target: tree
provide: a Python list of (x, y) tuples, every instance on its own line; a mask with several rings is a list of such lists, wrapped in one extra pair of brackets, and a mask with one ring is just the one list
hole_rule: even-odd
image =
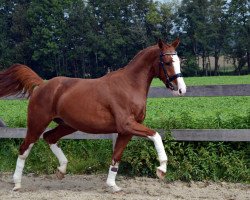
[(29, 65), (30, 65), (31, 58), (32, 54), (29, 44), (29, 38), (31, 35), (31, 28), (27, 20), (27, 11), (29, 7), (30, 1), (31, 0), (22, 0), (24, 1), (19, 1), (15, 2), (13, 11), (11, 15), (11, 21), (12, 21), (10, 29), (10, 36), (12, 40), (13, 44), (13, 51), (15, 62), (22, 63)]
[(31, 28), (32, 33), (29, 39), (31, 50), (32, 48), (32, 65), (36, 66), (41, 73), (45, 74), (49, 77), (54, 76), (60, 74), (58, 68), (60, 65), (60, 47), (63, 41), (62, 34), (65, 27), (65, 8), (67, 8), (69, 4), (69, 1), (49, 0), (44, 0), (40, 1), (36, 0), (33, 0), (30, 4), (29, 8), (27, 12), (27, 19), (29, 24)]
[(203, 68), (203, 73), (207, 75), (208, 70), (206, 64), (206, 60), (210, 53), (211, 48), (209, 46), (209, 38), (208, 40), (210, 30), (209, 25), (209, 13), (207, 8), (209, 7), (209, 1), (199, 0), (190, 1), (186, 0), (183, 0), (179, 9), (178, 10), (178, 16), (176, 20), (176, 28), (182, 38), (182, 42), (185, 49), (184, 56), (188, 57), (192, 60), (199, 56), (203, 57), (202, 58)]
[(228, 30), (227, 16), (226, 11), (227, 13), (226, 4), (226, 0), (211, 0), (210, 3), (208, 10), (209, 14), (209, 32), (208, 41), (213, 55), (215, 59), (214, 68), (214, 74), (217, 75), (218, 73), (219, 67), (220, 67), (218, 63), (220, 54), (225, 43), (225, 38), (226, 40), (225, 34)]
[(10, 65), (13, 63), (14, 52), (13, 51), (13, 41), (11, 40), (10, 29), (12, 22), (11, 17), (12, 11), (13, 13), (14, 2), (6, 0), (0, 0), (0, 26), (1, 30), (0, 35), (0, 69)]
[(78, 77), (85, 77), (91, 72), (88, 68), (90, 61), (89, 57), (90, 47), (90, 41), (91, 40), (87, 39), (92, 37), (93, 31), (91, 24), (94, 24), (94, 20), (92, 15), (85, 2), (81, 0), (73, 0), (70, 5), (65, 11), (65, 26), (62, 33), (62, 40), (60, 47), (62, 63), (61, 66), (61, 75), (64, 75)]
[(150, 40), (151, 43), (156, 41), (160, 38), (166, 39), (170, 41), (170, 40), (174, 39), (171, 36), (171, 32), (174, 27), (174, 25), (173, 20), (174, 22), (176, 12), (173, 8), (180, 6), (175, 2), (162, 3), (158, 2), (151, 2), (149, 5), (149, 9), (146, 16), (146, 23), (145, 25), (148, 31), (148, 38), (152, 39)]
[(227, 53), (232, 58), (235, 60), (235, 71), (240, 75), (244, 65), (247, 64), (248, 66), (248, 73), (250, 73), (250, 62), (249, 58), (250, 46), (249, 47), (250, 41), (250, 24), (249, 19), (250, 11), (249, 13), (250, 8), (250, 4), (249, 0), (243, 0), (235, 1), (237, 0), (233, 0), (229, 2), (228, 21), (229, 27), (229, 31), (227, 35), (227, 40), (228, 42), (225, 49)]

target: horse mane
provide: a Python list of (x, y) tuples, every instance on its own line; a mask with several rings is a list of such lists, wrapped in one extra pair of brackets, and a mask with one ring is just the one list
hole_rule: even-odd
[(152, 46), (151, 46), (144, 49), (138, 52), (134, 57), (128, 64), (127, 66), (132, 64), (138, 60), (138, 58), (139, 58), (144, 55), (144, 54), (149, 52), (151, 50), (156, 48), (156, 45)]
[(156, 48), (156, 45), (152, 46), (151, 46), (139, 51), (129, 62), (127, 65), (114, 71), (110, 72), (107, 74), (106, 75), (108, 76), (113, 74), (119, 71), (120, 71), (124, 70), (127, 66), (132, 65), (142, 56), (146, 53), (150, 51), (151, 50)]

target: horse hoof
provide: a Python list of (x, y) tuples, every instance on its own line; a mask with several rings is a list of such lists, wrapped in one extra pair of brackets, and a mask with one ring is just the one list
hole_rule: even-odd
[(62, 180), (65, 176), (65, 174), (61, 172), (58, 170), (57, 169), (56, 174), (57, 178), (60, 180)]
[(116, 185), (110, 186), (112, 185), (108, 185), (108, 190), (111, 190), (112, 193), (118, 193), (122, 192), (122, 189)]
[(115, 186), (111, 186), (112, 192), (114, 193), (118, 193), (122, 191), (122, 189), (116, 185)]
[(159, 179), (164, 179), (164, 178), (166, 174), (166, 173), (158, 169), (157, 169), (156, 173)]
[(13, 187), (12, 191), (19, 191), (21, 188), (21, 183), (16, 183), (14, 189)]

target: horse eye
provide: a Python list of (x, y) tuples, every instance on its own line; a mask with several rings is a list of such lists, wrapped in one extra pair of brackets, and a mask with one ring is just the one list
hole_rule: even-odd
[(171, 64), (171, 62), (165, 62), (166, 65), (170, 66)]

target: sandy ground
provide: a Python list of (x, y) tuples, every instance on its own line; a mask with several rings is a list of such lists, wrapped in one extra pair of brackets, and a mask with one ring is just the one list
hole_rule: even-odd
[(138, 178), (131, 178), (118, 176), (117, 181), (117, 185), (123, 188), (122, 192), (113, 194), (105, 185), (106, 175), (68, 175), (62, 180), (58, 180), (55, 175), (37, 176), (31, 174), (23, 176), (22, 186), (23, 188), (17, 192), (12, 192), (13, 183), (12, 182), (12, 174), (0, 174), (0, 199), (3, 200), (13, 199), (28, 200), (30, 199), (35, 200), (45, 200), (50, 199), (57, 200), (61, 200), (65, 199), (70, 200), (117, 200), (163, 200), (186, 199), (233, 200), (250, 200), (250, 185), (244, 184), (239, 184), (220, 182), (221, 183), (207, 182), (195, 182), (187, 183), (178, 181), (172, 182), (167, 182), (149, 178), (142, 177)]

